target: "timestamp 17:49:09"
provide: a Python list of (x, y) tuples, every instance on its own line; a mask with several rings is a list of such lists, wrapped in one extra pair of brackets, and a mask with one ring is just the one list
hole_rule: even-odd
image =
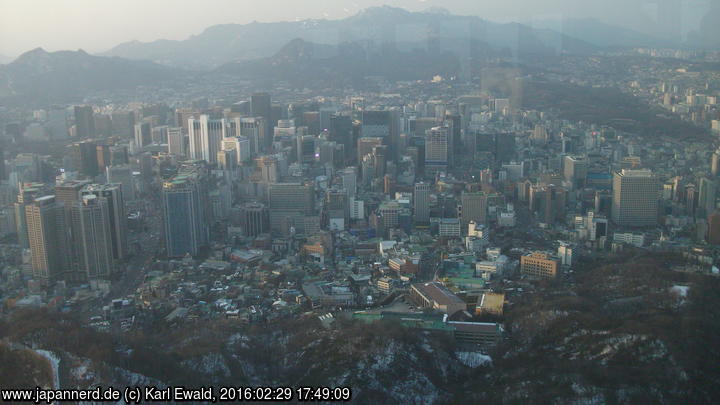
[(285, 387), (220, 387), (219, 392), (218, 402), (233, 401), (290, 401), (294, 400), (300, 402), (335, 401), (350, 401), (352, 394), (350, 387), (299, 387), (295, 388)]

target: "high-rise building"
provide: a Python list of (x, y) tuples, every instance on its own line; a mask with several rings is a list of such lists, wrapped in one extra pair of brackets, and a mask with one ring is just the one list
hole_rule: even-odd
[(720, 245), (720, 212), (713, 212), (708, 218), (708, 227), (707, 242), (712, 245)]
[(68, 248), (66, 217), (62, 203), (57, 203), (53, 194), (37, 198), (25, 207), (29, 242), (31, 253), (31, 260), (34, 278), (46, 284), (50, 284), (56, 281), (63, 279), (68, 268), (67, 254)]
[(93, 110), (92, 106), (75, 106), (74, 109), (75, 124), (76, 130), (76, 136), (79, 138), (89, 138), (95, 136), (95, 124), (94, 119)]
[(487, 195), (482, 192), (476, 192), (472, 193), (468, 192), (463, 192), (461, 196), (461, 225), (463, 229), (467, 229), (469, 223), (474, 222), (477, 224), (485, 224), (487, 221)]
[(586, 160), (577, 157), (569, 156), (565, 156), (563, 162), (563, 168), (565, 180), (572, 183), (574, 188), (583, 186), (587, 175), (587, 164)]
[(272, 143), (273, 130), (275, 123), (272, 119), (272, 111), (271, 98), (268, 93), (254, 93), (251, 97), (251, 109), (253, 117), (262, 117), (266, 124), (262, 135), (260, 139), (261, 147), (260, 149), (267, 150), (269, 149)]
[[(250, 149), (251, 157), (257, 155), (263, 147), (264, 137), (267, 131), (271, 131), (268, 122), (268, 120), (262, 117), (245, 117), (240, 119), (240, 131), (239, 135), (247, 138), (250, 143)], [(272, 139), (270, 139), (270, 144), (272, 143)]]
[(234, 136), (223, 139), (222, 146), (222, 150), (230, 150), (235, 151), (236, 163), (240, 164), (241, 163), (249, 161), (251, 157), (252, 153), (249, 140), (245, 137), (241, 136)]
[(52, 108), (48, 110), (46, 126), (52, 140), (63, 140), (68, 138), (67, 112), (65, 108)]
[(75, 170), (88, 177), (93, 178), (98, 175), (97, 144), (92, 141), (82, 141), (74, 144), (70, 146), (71, 159)]
[(126, 201), (134, 201), (136, 198), (135, 188), (132, 165), (115, 165), (109, 166), (106, 170), (106, 178), (108, 183), (120, 184), (122, 190), (122, 195)]
[(698, 206), (701, 209), (703, 216), (709, 215), (715, 211), (716, 207), (717, 182), (709, 178), (704, 177), (700, 181), (699, 191)]
[(337, 172), (338, 175), (341, 179), (343, 187), (349, 197), (354, 197), (357, 192), (357, 169), (354, 167), (347, 167)]
[(188, 168), (163, 184), (162, 195), (162, 201), (164, 224), (165, 244), (168, 257), (183, 257), (188, 254), (192, 256), (197, 255), (201, 247), (206, 245), (208, 241), (208, 224), (206, 220), (206, 214), (207, 204), (205, 203), (206, 193), (202, 192), (202, 177), (198, 171)]
[(262, 181), (266, 183), (277, 183), (279, 180), (278, 159), (274, 156), (263, 156), (256, 159), (255, 160), (257, 166), (260, 172)]
[(373, 159), (373, 163), (375, 170), (374, 178), (383, 178), (385, 175), (387, 170), (388, 154), (388, 146), (384, 145), (378, 145), (373, 147), (372, 153)]
[(312, 215), (314, 208), (314, 196), (312, 186), (299, 183), (271, 183), (268, 188), (268, 195), (270, 222), (271, 231), (279, 233), (285, 233), (298, 222), (297, 219)]
[(96, 155), (99, 174), (105, 171), (106, 167), (112, 164), (111, 146), (106, 142), (101, 142), (96, 145)]
[(131, 138), (134, 136), (135, 118), (135, 113), (132, 111), (117, 111), (112, 113), (112, 129), (113, 135), (119, 136), (123, 138)]
[(449, 131), (447, 127), (434, 127), (427, 131), (425, 137), (425, 170), (431, 172), (442, 171), (448, 168), (449, 160)]
[(308, 163), (312, 163), (315, 159), (315, 143), (316, 139), (315, 136), (309, 135), (298, 135), (296, 138), (297, 162), (301, 164)]
[(372, 153), (374, 147), (378, 146), (383, 144), (383, 138), (377, 137), (363, 137), (358, 139), (357, 144), (357, 149), (358, 157), (357, 155), (358, 164), (361, 164), (365, 156)]
[(118, 146), (110, 146), (110, 165), (121, 165), (129, 163), (129, 159), (128, 150), (126, 146), (116, 145)]
[(658, 180), (650, 170), (634, 170), (624, 169), (614, 173), (613, 184), (612, 219), (619, 226), (652, 226), (657, 224), (659, 188)]
[(563, 220), (565, 213), (565, 208), (567, 197), (567, 189), (550, 184), (548, 185), (535, 185), (530, 187), (529, 205), (532, 211), (536, 213), (540, 222), (546, 224), (553, 224), (557, 221)]
[(430, 210), (429, 206), (430, 202), (430, 185), (426, 183), (415, 183), (413, 202), (414, 206), (414, 219), (416, 223), (428, 223), (430, 220)]
[(113, 268), (112, 242), (107, 199), (91, 194), (81, 196), (81, 201), (73, 204), (70, 208), (74, 250), (78, 252), (78, 280), (107, 279), (111, 273)]
[(185, 137), (182, 131), (182, 127), (170, 127), (167, 132), (168, 144), (168, 153), (181, 157), (186, 156)]
[(22, 183), (20, 187), (16, 202), (14, 205), (16, 230), (18, 239), (18, 243), (22, 248), (26, 249), (30, 247), (28, 235), (26, 216), (26, 207), (33, 202), (35, 198), (51, 194), (48, 187), (47, 187), (42, 183)]
[(720, 149), (718, 149), (713, 152), (712, 156), (711, 165), (711, 172), (713, 176), (717, 177), (720, 173)]
[(113, 259), (119, 260), (126, 259), (128, 252), (127, 243), (127, 225), (124, 196), (124, 189), (121, 184), (107, 183), (109, 184), (92, 184), (84, 186), (80, 191), (82, 196), (93, 196), (103, 199), (103, 204), (107, 209), (107, 224), (108, 222), (111, 241), (111, 255)]
[(269, 220), (268, 209), (264, 204), (257, 202), (244, 203), (240, 208), (241, 212), (241, 224), (245, 236), (254, 237), (264, 233), (269, 233)]
[(204, 160), (210, 163), (216, 163), (217, 152), (221, 151), (221, 145), (222, 139), (226, 138), (226, 124), (224, 119), (210, 119), (208, 115), (201, 115), (199, 119), (190, 118), (188, 121), (190, 150), (190, 158), (198, 160)]

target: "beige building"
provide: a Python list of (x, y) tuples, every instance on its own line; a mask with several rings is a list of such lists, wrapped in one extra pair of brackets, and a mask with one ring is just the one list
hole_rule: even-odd
[(521, 272), (528, 275), (545, 278), (553, 278), (557, 275), (558, 265), (558, 260), (551, 258), (547, 253), (536, 252), (529, 255), (525, 255), (521, 256)]

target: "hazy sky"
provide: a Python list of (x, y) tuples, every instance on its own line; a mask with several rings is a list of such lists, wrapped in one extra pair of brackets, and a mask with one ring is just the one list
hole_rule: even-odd
[(710, 6), (720, 4), (719, 0), (303, 0), (41, 0), (0, 0), (0, 55), (13, 56), (40, 46), (49, 51), (80, 48), (90, 52), (101, 52), (128, 40), (183, 39), (215, 24), (228, 23), (247, 23), (253, 21), (273, 21), (316, 18), (338, 19), (354, 14), (364, 8), (386, 4), (416, 11), (438, 6), (443, 7), (456, 14), (475, 15), (494, 21), (531, 21), (535, 19), (553, 19), (565, 17), (595, 17), (606, 22), (639, 28), (645, 32), (661, 29), (663, 24), (658, 24), (658, 10), (665, 8), (672, 19), (682, 22), (684, 32), (695, 28), (699, 19)]

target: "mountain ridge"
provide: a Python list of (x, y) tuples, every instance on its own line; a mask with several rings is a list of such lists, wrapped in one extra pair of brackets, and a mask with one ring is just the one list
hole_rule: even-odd
[(436, 38), (455, 38), (482, 41), (498, 49), (509, 49), (514, 52), (526, 43), (537, 44), (547, 52), (566, 52), (584, 54), (595, 52), (598, 47), (562, 34), (547, 30), (537, 30), (518, 23), (494, 23), (475, 16), (465, 16), (449, 14), (440, 10), (427, 10), (423, 12), (412, 12), (401, 8), (383, 6), (369, 8), (347, 18), (336, 20), (319, 19), (265, 23), (255, 22), (244, 24), (225, 24), (208, 27), (199, 34), (191, 36), (184, 40), (159, 40), (148, 42), (131, 41), (120, 44), (101, 54), (107, 56), (118, 56), (130, 59), (147, 59), (162, 64), (173, 66), (185, 66), (191, 69), (211, 70), (229, 62), (256, 59), (272, 56), (280, 48), (294, 38), (301, 38), (307, 41), (330, 45), (348, 42), (371, 40), (384, 43), (430, 41)]

